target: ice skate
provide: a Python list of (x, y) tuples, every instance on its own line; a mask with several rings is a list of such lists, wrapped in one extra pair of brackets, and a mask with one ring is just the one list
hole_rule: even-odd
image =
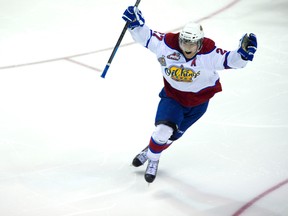
[(145, 173), (145, 179), (148, 183), (152, 183), (155, 180), (158, 168), (159, 160), (155, 161), (149, 160), (148, 163)]
[(138, 155), (136, 155), (132, 162), (132, 164), (134, 167), (138, 167), (143, 165), (147, 160), (148, 159), (147, 157), (148, 145), (146, 148), (141, 151)]

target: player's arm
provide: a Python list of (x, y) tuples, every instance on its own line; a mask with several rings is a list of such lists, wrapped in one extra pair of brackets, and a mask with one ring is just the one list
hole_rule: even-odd
[(227, 52), (227, 51), (220, 49), (222, 48), (217, 48), (214, 50), (214, 54), (213, 58), (214, 64), (218, 70), (225, 69), (233, 69), (242, 68), (246, 66), (248, 62), (248, 61), (252, 61), (254, 57), (254, 55), (257, 49), (257, 40), (255, 35), (250, 33), (249, 37), (246, 33), (240, 40), (239, 48), (236, 50)]

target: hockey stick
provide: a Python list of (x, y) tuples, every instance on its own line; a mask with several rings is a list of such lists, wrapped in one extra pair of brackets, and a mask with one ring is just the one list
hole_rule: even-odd
[[(128, 26), (130, 23), (131, 22), (127, 21), (124, 27), (116, 44), (114, 48), (106, 65), (103, 72), (102, 71), (101, 77), (104, 78), (105, 78), (107, 72), (117, 51), (124, 36), (128, 28)], [(138, 7), (139, 4), (141, 0), (137, 0), (134, 6), (137, 7)]]

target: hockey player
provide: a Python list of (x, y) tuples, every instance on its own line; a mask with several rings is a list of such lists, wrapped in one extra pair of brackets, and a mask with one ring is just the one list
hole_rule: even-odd
[(162, 151), (168, 148), (171, 144), (182, 136), (188, 128), (192, 125), (206, 112), (209, 101), (216, 93), (222, 90), (217, 70), (231, 69), (236, 69), (245, 67), (248, 61), (252, 61), (257, 48), (257, 40), (255, 34), (245, 34), (240, 40), (239, 48), (237, 50), (227, 51), (217, 47), (212, 39), (204, 37), (203, 27), (199, 24), (191, 22), (187, 23), (181, 31), (177, 33), (168, 33), (164, 34), (152, 30), (147, 26), (141, 12), (137, 7), (129, 6), (124, 12), (122, 18), (126, 21), (130, 21), (128, 29), (134, 40), (150, 50), (155, 54), (161, 66), (161, 71), (164, 79), (164, 87), (160, 93), (160, 100), (156, 114), (155, 121), (155, 129), (152, 135), (148, 146), (135, 156), (132, 162), (133, 166), (137, 167), (142, 165), (148, 160), (148, 164), (144, 176), (146, 181), (152, 183), (156, 177), (160, 156)]

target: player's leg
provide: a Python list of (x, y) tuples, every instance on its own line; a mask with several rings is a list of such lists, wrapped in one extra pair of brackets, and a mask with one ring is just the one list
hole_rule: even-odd
[(179, 126), (184, 118), (184, 113), (183, 106), (173, 99), (167, 97), (165, 92), (166, 91), (162, 90), (159, 95), (161, 99), (158, 105), (155, 120), (155, 129), (151, 137), (149, 144), (148, 152), (147, 154), (149, 159), (154, 160), (159, 160), (161, 152), (169, 147), (171, 143), (170, 139), (173, 133), (178, 130), (178, 124)]
[[(168, 148), (172, 142), (180, 138), (184, 134), (187, 129), (203, 116), (206, 111), (208, 106), (208, 102), (195, 107), (189, 108), (179, 107), (173, 110), (173, 111), (169, 116), (171, 121), (166, 122), (166, 126), (164, 121), (158, 121), (158, 123), (161, 122), (156, 128), (152, 136), (150, 141), (149, 146), (147, 153), (147, 157), (149, 160), (145, 174), (145, 178), (147, 182), (153, 182), (156, 177), (161, 152)], [(159, 114), (157, 117), (165, 115), (168, 117), (167, 112), (162, 113), (160, 108)], [(178, 127), (176, 127), (176, 124), (171, 124), (171, 122), (177, 122)]]
[(209, 102), (204, 103), (195, 107), (188, 108), (180, 105), (173, 100), (169, 99), (164, 99), (162, 98), (160, 103), (158, 109), (156, 117), (156, 127), (154, 131), (150, 140), (148, 149), (147, 153), (147, 157), (151, 160), (155, 161), (159, 160), (161, 153), (171, 145), (173, 141), (177, 140), (184, 134), (186, 130), (190, 127), (198, 120), (203, 116), (207, 109)]
[(165, 92), (162, 91), (160, 94), (161, 99), (158, 106), (155, 121), (156, 126), (149, 143), (147, 153), (148, 163), (147, 168), (145, 174), (145, 180), (148, 182), (153, 182), (156, 177), (159, 161), (162, 152), (170, 146), (172, 142), (170, 139), (173, 133), (177, 130), (178, 126), (177, 125), (181, 123), (183, 119), (183, 107), (176, 101), (170, 98), (166, 97)]
[[(149, 157), (155, 160), (159, 159), (161, 153), (164, 149), (168, 148), (172, 141), (168, 141), (174, 131), (177, 130), (177, 123), (180, 123), (183, 118), (183, 114), (181, 114), (181, 105), (175, 101), (167, 97), (163, 89), (159, 95), (161, 99), (158, 105), (155, 120), (155, 128), (150, 139), (148, 146), (145, 148), (133, 159), (132, 164), (133, 166), (138, 167), (142, 165), (148, 160), (147, 153), (149, 151)], [(150, 151), (148, 147), (151, 147)], [(173, 129), (171, 132), (171, 128)]]
[(132, 162), (132, 166), (138, 167), (142, 165), (149, 159), (154, 161), (159, 160), (160, 154), (162, 151), (169, 147), (172, 142), (169, 138), (173, 134), (173, 130), (171, 127), (164, 124), (160, 124), (156, 126), (154, 131), (150, 139), (149, 145), (143, 149), (140, 153), (136, 155)]
[(184, 117), (182, 121), (179, 125), (178, 130), (174, 132), (170, 139), (170, 140), (174, 141), (180, 138), (186, 131), (191, 126), (202, 117), (207, 110), (209, 102), (208, 100), (207, 102), (206, 102), (195, 107), (188, 108), (184, 109)]

